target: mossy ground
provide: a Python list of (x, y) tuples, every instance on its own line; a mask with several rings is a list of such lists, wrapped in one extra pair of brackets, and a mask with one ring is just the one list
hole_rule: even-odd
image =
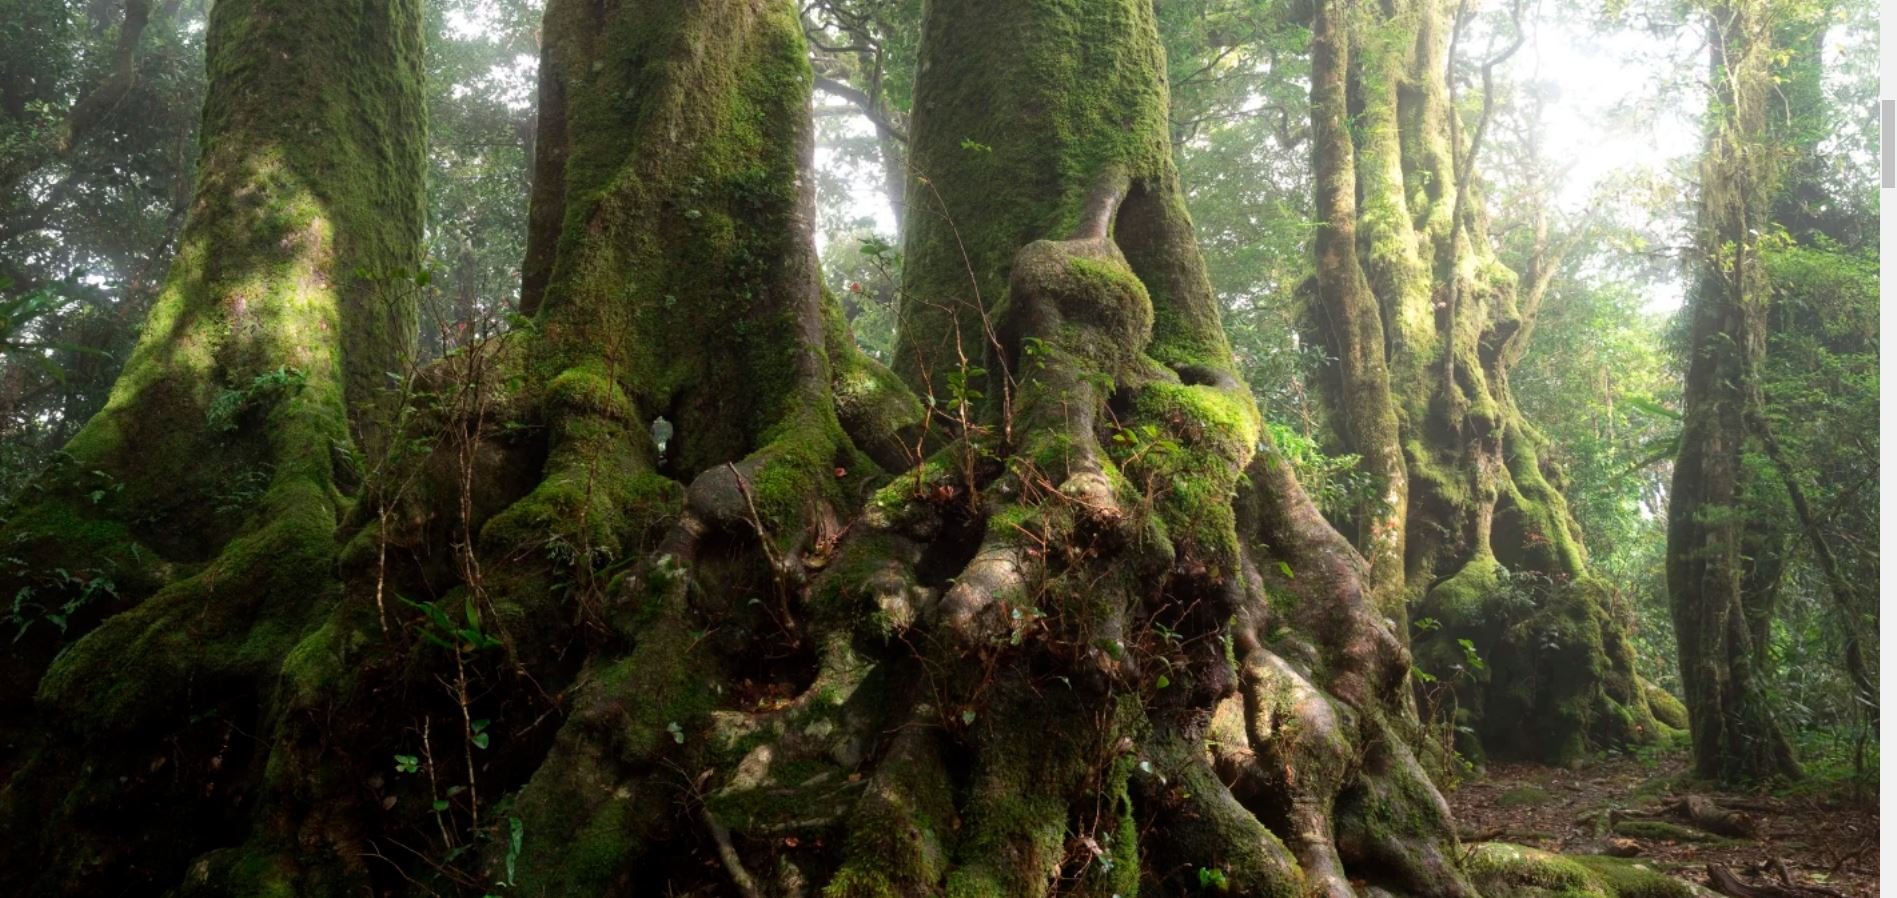
[[(1841, 842), (1862, 843), (1856, 832), (1870, 832), (1878, 825), (1874, 806), (1850, 803), (1841, 793), (1828, 802), (1777, 799), (1780, 807), (1757, 840), (1683, 838), (1676, 821), (1629, 818), (1625, 811), (1658, 811), (1678, 802), (1683, 794), (1701, 794), (1717, 800), (1759, 801), (1761, 796), (1708, 791), (1709, 785), (1691, 780), (1691, 764), (1683, 743), (1670, 748), (1594, 757), (1575, 768), (1499, 761), (1447, 794), (1463, 833), (1502, 833), (1492, 838), (1559, 854), (1580, 855), (1602, 851), (1611, 839), (1631, 840), (1636, 860), (1652, 869), (1701, 883), (1706, 864), (1715, 863), (1741, 870), (1762, 856), (1782, 857), (1793, 870), (1829, 870), (1828, 851)], [(1849, 864), (1824, 885), (1852, 895), (1875, 893), (1877, 886), (1873, 864)], [(1527, 790), (1543, 793), (1547, 801), (1517, 804), (1504, 799)], [(1628, 860), (1610, 859), (1599, 863), (1594, 874), (1613, 876)], [(1607, 826), (1615, 811), (1623, 812), (1616, 828)]]

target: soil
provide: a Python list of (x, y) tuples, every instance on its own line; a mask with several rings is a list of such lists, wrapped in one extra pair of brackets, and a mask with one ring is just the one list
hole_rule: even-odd
[[(1874, 785), (1861, 801), (1844, 794), (1748, 794), (1703, 790), (1690, 792), (1724, 802), (1741, 802), (1757, 824), (1758, 838), (1686, 841), (1676, 838), (1628, 838), (1604, 831), (1611, 812), (1661, 811), (1686, 796), (1687, 756), (1677, 754), (1640, 758), (1621, 756), (1593, 760), (1572, 769), (1526, 764), (1496, 763), (1448, 793), (1463, 841), (1508, 841), (1558, 852), (1629, 854), (1686, 880), (1706, 886), (1708, 864), (1725, 865), (1750, 882), (1778, 881), (1772, 862), (1781, 860), (1796, 885), (1818, 887), (1856, 898), (1879, 894), (1879, 812)], [(1667, 823), (1683, 823), (1674, 817), (1662, 817)]]

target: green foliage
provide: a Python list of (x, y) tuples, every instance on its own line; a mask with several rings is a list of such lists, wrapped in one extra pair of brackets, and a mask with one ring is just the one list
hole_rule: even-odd
[(428, 195), (429, 213), (425, 271), (436, 273), (419, 283), (423, 352), (430, 357), (512, 328), (525, 252), (534, 114), (535, 52), (540, 24), (541, 0), (443, 0), (427, 4), (426, 80), (429, 112)]
[(483, 628), (482, 615), (472, 596), (463, 599), (462, 620), (457, 620), (437, 602), (431, 601), (418, 602), (407, 598), (401, 598), (402, 603), (423, 613), (422, 639), (443, 648), (461, 652), (471, 652), (502, 647), (501, 640)]
[(1313, 438), (1295, 427), (1268, 420), (1265, 427), (1272, 437), (1272, 443), (1290, 465), (1300, 483), (1323, 512), (1334, 520), (1375, 497), (1377, 490), (1375, 478), (1360, 468), (1361, 457), (1355, 454), (1332, 455), (1325, 453)]
[[(1836, 594), (1820, 569), (1809, 538), (1793, 512), (1782, 472), (1758, 451), (1747, 458), (1746, 514), (1757, 568), (1763, 570), (1777, 610), (1766, 652), (1774, 672), (1770, 689), (1783, 721), (1825, 745), (1819, 757), (1838, 759), (1837, 740), (1856, 747), (1845, 754), (1861, 761), (1866, 755), (1862, 738), (1841, 735), (1875, 726), (1877, 697), (1859, 695), (1843, 665), (1846, 643), (1857, 641), (1872, 671), (1878, 660), (1876, 588), (1881, 572), (1875, 541), (1865, 536), (1878, 531), (1881, 488), (1879, 413), (1878, 254), (1872, 246), (1846, 247), (1819, 233), (1805, 242), (1778, 244), (1765, 258), (1776, 300), (1762, 386), (1768, 423), (1846, 583), (1847, 592)], [(1874, 767), (1858, 769), (1860, 779), (1874, 776)], [(1820, 765), (1819, 778), (1837, 773)]]
[(0, 498), (8, 497), (103, 404), (156, 291), (171, 251), (197, 157), (196, 135), (204, 94), (204, 3), (154, 4), (154, 15), (141, 36), (130, 89), (105, 115), (95, 116), (63, 153), (57, 148), (77, 104), (111, 75), (124, 3), (0, 1), (0, 132), (0, 368), (9, 384), (0, 396)]
[[(32, 585), (21, 586), (13, 596), (5, 622), (16, 629), (12, 641), (19, 642), (35, 623), (45, 623), (65, 635), (72, 617), (97, 601), (119, 598), (114, 580), (102, 574), (75, 574), (62, 567), (37, 576), (28, 575)], [(15, 559), (6, 561), (17, 568), (22, 563)]]

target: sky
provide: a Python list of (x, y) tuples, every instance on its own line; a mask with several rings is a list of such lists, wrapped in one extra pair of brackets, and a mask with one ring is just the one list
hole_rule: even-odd
[[(1669, 217), (1657, 218), (1633, 207), (1634, 196), (1613, 189), (1613, 182), (1667, 183), (1690, 168), (1701, 147), (1699, 112), (1706, 103), (1700, 78), (1705, 69), (1704, 33), (1698, 28), (1682, 28), (1665, 37), (1629, 28), (1602, 34), (1586, 22), (1562, 15), (1542, 15), (1532, 27), (1530, 39), (1510, 62), (1514, 80), (1543, 84), (1542, 151), (1563, 177), (1554, 194), (1554, 209), (1575, 216), (1597, 202), (1624, 220), (1644, 221), (1648, 233), (1681, 233), (1687, 224), (1680, 204), (1668, 205)], [(1684, 275), (1648, 284), (1646, 312), (1663, 314), (1674, 312), (1685, 302)]]

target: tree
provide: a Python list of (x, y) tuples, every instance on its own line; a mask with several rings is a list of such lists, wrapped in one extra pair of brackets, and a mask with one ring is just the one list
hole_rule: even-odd
[[(1162, 51), (1146, 0), (937, 0), (925, 20), (912, 142), (927, 206), (911, 202), (899, 366), (923, 397), (857, 350), (815, 271), (808, 62), (795, 8), (763, 0), (553, 1), (547, 11), (523, 322), (422, 370), (379, 351), (409, 309), (343, 263), (410, 272), (419, 252), (419, 65), (415, 5), (227, 0), (216, 7), (200, 196), (168, 294), (118, 395), (71, 451), (125, 472), (124, 498), (86, 505), (87, 470), (61, 468), (7, 526), (50, 557), (83, 537), (138, 574), (102, 625), (47, 641), (9, 681), (8, 714), (34, 716), (0, 811), (5, 836), (49, 862), (0, 870), (0, 883), (42, 895), (139, 886), (194, 895), (414, 893), (629, 894), (664, 886), (763, 895), (1140, 893), (1353, 894), (1356, 881), (1421, 895), (1471, 895), (1446, 807), (1406, 745), (1407, 653), (1365, 587), (1367, 564), (1319, 515), (1266, 438), (1221, 330), (1171, 160)], [(221, 546), (128, 548), (174, 480), (230, 473), (228, 452), (252, 446), (270, 463), (267, 483)], [(280, 328), (234, 331), (248, 369), (189, 368), (212, 310), (278, 316)], [(248, 260), (266, 280), (208, 280), (204, 265)], [(151, 449), (142, 468), (102, 450), (121, 432)], [(321, 137), (277, 147), (281, 127), (313, 121)], [(143, 414), (175, 426), (168, 443), (132, 426)]]
[[(12, 733), (5, 766), (16, 773), (0, 817), (10, 844), (35, 847), (43, 863), (5, 873), (15, 891), (82, 893), (198, 843), (245, 810), (201, 797), (225, 779), (201, 767), (190, 787), (152, 775), (149, 743), (127, 741), (125, 734), (156, 731), (194, 749), (199, 764), (220, 755), (215, 742), (256, 723), (289, 654), (334, 599), (333, 537), (353, 487), (347, 458), (386, 439), (374, 422), (385, 372), (403, 367), (414, 329), (413, 306), (382, 277), (418, 268), (421, 235), (423, 134), (417, 4), (234, 2), (218, 3), (208, 26), (210, 82), (196, 190), (169, 276), (110, 400), (11, 510), (3, 537), (17, 564), (8, 589), (45, 610), (4, 659), (3, 711)], [(99, 807), (167, 807), (174, 801), (193, 806), (190, 825), (149, 827), (136, 842), (85, 827)], [(135, 786), (112, 785), (133, 769), (147, 770)], [(68, 820), (73, 828), (49, 832), (46, 819)]]
[[(1708, 10), (1712, 82), (1707, 143), (1701, 166), (1694, 288), (1689, 298), (1690, 352), (1684, 391), (1684, 424), (1673, 482), (1668, 535), (1668, 583), (1698, 774), (1728, 782), (1801, 775), (1765, 690), (1764, 652), (1783, 552), (1764, 517), (1744, 514), (1748, 498), (1758, 507), (1765, 485), (1748, 464), (1747, 452), (1763, 450), (1814, 550), (1849, 631), (1856, 629), (1853, 594), (1764, 412), (1763, 380), (1772, 294), (1771, 257), (1796, 265), (1795, 240), (1811, 240), (1825, 223), (1821, 187), (1809, 168), (1815, 141), (1807, 115), (1820, 106), (1817, 49), (1825, 10), (1800, 4), (1718, 3)], [(1846, 654), (1856, 690), (1865, 691), (1870, 679), (1854, 636), (1846, 639)], [(1777, 102), (1787, 88), (1800, 102)]]
[[(1460, 57), (1471, 17), (1466, 8), (1428, 0), (1387, 9), (1324, 3), (1314, 7), (1311, 102), (1318, 223), (1311, 325), (1334, 360), (1326, 378), (1341, 447), (1359, 456), (1379, 488), (1352, 517), (1371, 570), (1371, 585), (1382, 610), (1400, 620), (1415, 609), (1418, 667), (1455, 687), (1459, 723), (1475, 728), (1488, 751), (1573, 760), (1589, 747), (1649, 741), (1660, 734), (1629, 646), (1625, 613), (1592, 575), (1541, 435), (1517, 409), (1507, 377), (1528, 346), (1536, 315), (1566, 248), (1539, 214), (1523, 275), (1508, 270), (1491, 246), (1476, 164), (1494, 110), (1493, 70), (1522, 44), (1524, 28), (1518, 3), (1472, 66)], [(1464, 103), (1455, 86), (1465, 73), (1479, 77), (1482, 93)]]

